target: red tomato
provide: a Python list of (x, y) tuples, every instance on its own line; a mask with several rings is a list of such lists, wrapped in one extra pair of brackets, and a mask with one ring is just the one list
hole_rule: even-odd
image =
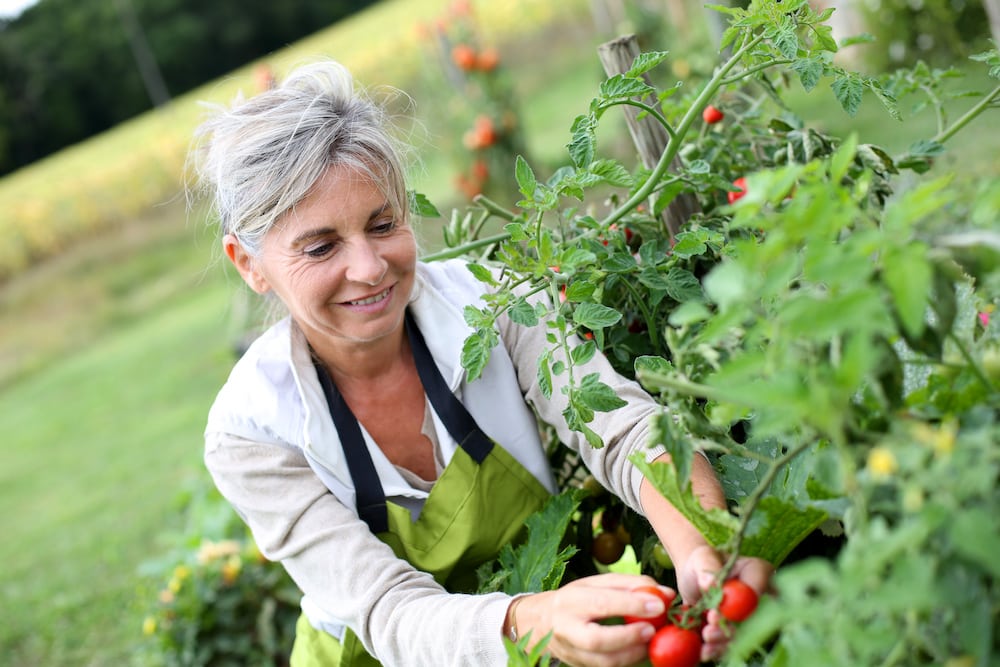
[(727, 191), (727, 197), (729, 205), (734, 203), (745, 195), (747, 191), (747, 182), (744, 177), (740, 177), (733, 181), (734, 186), (740, 189), (739, 191)]
[(724, 113), (714, 106), (709, 105), (702, 111), (703, 120), (708, 124), (714, 124), (720, 122), (724, 117)]
[(758, 603), (758, 596), (755, 590), (741, 580), (731, 579), (724, 583), (722, 589), (723, 593), (719, 608), (719, 612), (723, 617), (732, 622), (741, 622), (750, 616), (756, 608)]
[(657, 629), (664, 627), (669, 621), (669, 611), (675, 597), (674, 593), (653, 585), (647, 585), (638, 587), (633, 591), (649, 594), (659, 597), (664, 603), (664, 612), (656, 616), (648, 617), (625, 615), (624, 618), (625, 623), (631, 623), (646, 622), (651, 624)]
[(476, 52), (471, 46), (464, 44), (458, 44), (452, 49), (451, 56), (454, 63), (461, 69), (467, 71), (471, 70), (476, 66), (477, 58)]
[(699, 664), (702, 645), (702, 639), (696, 631), (684, 629), (674, 625), (667, 625), (657, 631), (648, 645), (648, 657), (653, 667), (695, 667)]

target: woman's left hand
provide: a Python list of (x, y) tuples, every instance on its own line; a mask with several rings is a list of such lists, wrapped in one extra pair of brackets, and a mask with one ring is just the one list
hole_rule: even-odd
[[(678, 573), (678, 588), (685, 604), (693, 604), (700, 599), (703, 593), (716, 583), (717, 574), (723, 568), (723, 558), (715, 549), (706, 545), (692, 551)], [(770, 591), (771, 581), (774, 569), (771, 564), (759, 558), (741, 557), (736, 562), (729, 576), (741, 580), (752, 588), (760, 597)], [(731, 637), (731, 631), (725, 631), (721, 625), (721, 615), (714, 608), (706, 614), (706, 624), (702, 631), (703, 646), (702, 659), (707, 661), (719, 658), (725, 650)]]

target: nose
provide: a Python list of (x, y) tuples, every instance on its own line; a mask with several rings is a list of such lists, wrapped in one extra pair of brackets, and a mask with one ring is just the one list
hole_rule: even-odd
[(384, 277), (389, 264), (381, 255), (376, 244), (367, 238), (360, 238), (353, 241), (350, 245), (347, 260), (346, 276), (349, 281), (373, 285), (378, 285)]

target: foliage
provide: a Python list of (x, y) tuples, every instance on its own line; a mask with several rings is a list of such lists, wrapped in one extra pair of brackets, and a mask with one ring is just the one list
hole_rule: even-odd
[(149, 575), (158, 575), (163, 584), (150, 604), (142, 629), (147, 641), (144, 648), (146, 664), (179, 667), (218, 665), (273, 667), (288, 664), (298, 616), (300, 593), (281, 565), (265, 560), (240, 520), (215, 490), (201, 487), (192, 494), (188, 506), (188, 526), (177, 547), (163, 558), (146, 564), (143, 570)]
[[(897, 156), (856, 136), (832, 137), (792, 114), (780, 101), (790, 81), (812, 90), (825, 83), (849, 116), (871, 95), (898, 119), (894, 89), (920, 90), (940, 113), (947, 74), (924, 66), (882, 80), (842, 69), (831, 58), (837, 49), (825, 20), (803, 1), (759, 0), (744, 9), (716, 7), (731, 19), (721, 45), (730, 55), (690, 93), (678, 85), (656, 89), (645, 76), (670, 57), (661, 51), (641, 54), (627, 73), (610, 77), (570, 129), (569, 163), (544, 180), (520, 157), (513, 168), (522, 199), (512, 212), (480, 196), (481, 213), (503, 221), (504, 234), (478, 241), (470, 231), (455, 247), (427, 258), (468, 255), (472, 272), (492, 288), (483, 307), (465, 309), (473, 331), (462, 354), (469, 379), (476, 378), (497, 341), (496, 318), (546, 328), (550, 348), (539, 359), (538, 379), (544, 393), (558, 374), (568, 379), (566, 423), (598, 448), (605, 443), (588, 426), (595, 412), (616, 409), (615, 399), (597, 379), (573, 372), (600, 348), (622, 373), (637, 378), (665, 407), (653, 426), (653, 442), (667, 447), (673, 462), (642, 466), (648, 479), (730, 558), (722, 578), (738, 554), (759, 555), (779, 564), (778, 597), (762, 601), (760, 611), (742, 627), (725, 664), (993, 664), (1000, 656), (995, 561), (1000, 465), (1000, 380), (996, 369), (1000, 335), (990, 316), (1000, 298), (1000, 239), (995, 230), (1000, 186), (985, 182), (972, 196), (933, 169), (947, 139), (997, 102), (1000, 86), (987, 93), (960, 118)], [(670, 137), (656, 167), (633, 169), (597, 154), (597, 134), (607, 110), (625, 105), (637, 106)], [(599, 519), (605, 533), (623, 524), (643, 570), (669, 583), (670, 565), (656, 558), (656, 536), (606, 494), (595, 493), (583, 501), (565, 536), (583, 553)], [(720, 473), (732, 513), (702, 510), (686, 480), (695, 451), (706, 452)], [(681, 193), (696, 198), (699, 209), (674, 236), (660, 214)], [(722, 123), (699, 127), (702, 110), (710, 103), (726, 112)], [(809, 538), (830, 535), (832, 548), (810, 551)], [(573, 558), (564, 577), (570, 578), (592, 564)], [(580, 475), (571, 462), (561, 484), (578, 486)], [(746, 178), (743, 196), (730, 198), (736, 178)], [(599, 214), (592, 193), (607, 197), (608, 209)], [(993, 51), (977, 59), (994, 64)]]

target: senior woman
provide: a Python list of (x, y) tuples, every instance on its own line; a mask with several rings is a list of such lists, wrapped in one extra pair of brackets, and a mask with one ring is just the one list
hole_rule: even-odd
[[(628, 405), (591, 423), (607, 444), (596, 450), (564, 425), (560, 390), (545, 400), (537, 384), (536, 363), (546, 344), (544, 327), (520, 327), (501, 317), (500, 340), (479, 380), (467, 383), (458, 358), (469, 329), (463, 318), (463, 306), (480, 304), (485, 287), (458, 260), (427, 264), (418, 262), (400, 155), (388, 132), (383, 109), (354, 90), (350, 73), (333, 61), (299, 67), (280, 86), (216, 112), (200, 129), (199, 175), (212, 196), (221, 225), (223, 251), (251, 289), (275, 298), (288, 314), (258, 338), (235, 366), (209, 413), (204, 460), (219, 489), (249, 526), (263, 554), (282, 563), (304, 594), (292, 665), (499, 665), (507, 662), (502, 637), (552, 635), (547, 651), (572, 665), (630, 665), (643, 660), (651, 624), (603, 625), (599, 620), (622, 615), (651, 616), (664, 610), (660, 598), (633, 590), (652, 581), (639, 575), (603, 574), (574, 581), (556, 590), (513, 598), (501, 593), (473, 595), (476, 566), (492, 559), (555, 490), (535, 416), (556, 426), (561, 442), (578, 452), (592, 475), (650, 521), (678, 569), (681, 595), (695, 600), (720, 568), (720, 556), (629, 462), (629, 454), (642, 450), (650, 461), (665, 454), (647, 448), (649, 418), (659, 407), (638, 385), (616, 374), (603, 356), (595, 356), (580, 373), (597, 372)], [(696, 456), (691, 483), (706, 506), (725, 507), (720, 487), (705, 459)], [(763, 561), (743, 559), (735, 572), (761, 592), (771, 570)], [(705, 658), (715, 655), (726, 645), (723, 631), (713, 619), (703, 631)]]

